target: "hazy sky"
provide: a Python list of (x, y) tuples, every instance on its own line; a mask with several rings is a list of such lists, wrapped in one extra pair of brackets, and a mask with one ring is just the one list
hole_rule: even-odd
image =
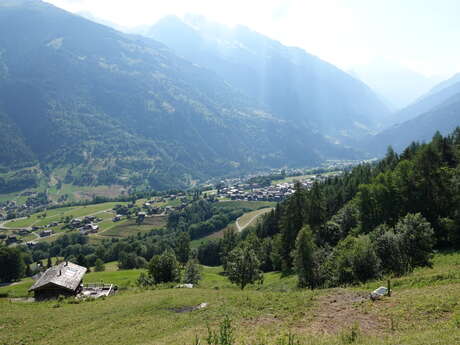
[(285, 44), (302, 47), (309, 52), (346, 70), (355, 65), (366, 64), (377, 58), (393, 61), (426, 75), (440, 75), (447, 76), (460, 71), (460, 0), (227, 0), (56, 0), (45, 0), (55, 5), (73, 12), (89, 12), (95, 17), (112, 22), (127, 28), (152, 24), (164, 16), (171, 14), (182, 16), (187, 13), (199, 14), (228, 25), (242, 24), (280, 41)]

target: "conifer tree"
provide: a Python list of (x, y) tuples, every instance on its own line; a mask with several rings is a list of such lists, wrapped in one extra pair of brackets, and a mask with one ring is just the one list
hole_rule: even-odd
[(298, 234), (296, 241), (296, 245), (295, 249), (293, 253), (295, 269), (298, 276), (298, 283), (299, 287), (305, 287), (314, 288), (316, 284), (315, 283), (314, 272), (313, 268), (314, 264), (313, 260), (314, 254), (314, 247), (313, 234), (310, 227), (307, 225), (302, 228)]

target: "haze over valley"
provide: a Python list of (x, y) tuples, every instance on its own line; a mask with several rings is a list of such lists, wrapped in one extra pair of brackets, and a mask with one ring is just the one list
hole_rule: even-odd
[(104, 344), (207, 345), (450, 344), (459, 343), (460, 177), (460, 48), (459, 1), (393, 0), (382, 1), (352, 0), (309, 1), (297, 0), (212, 1), (84, 0), (0, 0), (0, 344)]

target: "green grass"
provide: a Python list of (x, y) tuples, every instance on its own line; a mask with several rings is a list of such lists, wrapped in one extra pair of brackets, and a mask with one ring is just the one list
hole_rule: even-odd
[[(342, 295), (366, 294), (372, 289), (385, 283), (385, 279), (349, 288), (310, 291), (296, 289), (296, 276), (281, 277), (279, 273), (266, 273), (263, 285), (251, 286), (243, 291), (228, 282), (227, 278), (221, 274), (221, 267), (204, 267), (203, 280), (197, 289), (174, 289), (163, 287), (158, 289), (144, 290), (133, 286), (141, 270), (116, 271), (116, 263), (106, 264), (107, 272), (87, 273), (85, 282), (112, 282), (124, 288), (117, 295), (101, 300), (74, 304), (71, 300), (34, 303), (12, 302), (5, 298), (0, 298), (0, 344), (114, 344), (192, 345), (195, 334), (206, 335), (206, 323), (215, 329), (227, 314), (232, 320), (238, 345), (289, 345), (277, 341), (289, 332), (296, 335), (300, 345), (330, 345), (349, 344), (372, 345), (448, 345), (460, 343), (460, 281), (456, 274), (460, 267), (460, 253), (440, 253), (435, 256), (433, 268), (419, 269), (407, 276), (392, 279), (394, 288), (392, 297), (386, 297), (378, 301), (363, 300), (359, 302), (345, 301), (337, 309), (332, 307)], [(0, 288), (0, 294), (9, 291), (10, 296), (23, 296), (33, 281), (29, 279), (12, 286)], [(204, 302), (210, 303), (208, 308), (187, 313), (175, 313), (174, 308), (197, 305)], [(318, 324), (336, 326), (346, 322), (352, 325), (354, 320), (358, 323), (354, 331), (347, 325), (335, 332), (328, 332), (328, 328), (315, 328)], [(329, 308), (331, 312), (328, 317), (320, 316)], [(377, 327), (370, 327), (372, 320), (378, 320)]]
[[(272, 207), (267, 208), (265, 202), (242, 202), (246, 205), (246, 203), (250, 203), (251, 208), (256, 208), (255, 212), (254, 210), (246, 213), (238, 219), (240, 225), (244, 230), (247, 226), (255, 224), (259, 216), (260, 216), (270, 211)], [(201, 243), (214, 239), (223, 238), (225, 230), (232, 228), (236, 229), (235, 221), (226, 226), (225, 228), (206, 236), (202, 238), (191, 241), (191, 248), (198, 248)], [(270, 206), (274, 203), (269, 203)]]
[(273, 185), (285, 183), (290, 183), (292, 182), (304, 180), (316, 175), (314, 175), (308, 174), (310, 175), (295, 176), (287, 177), (283, 179), (278, 180), (274, 180), (270, 183)]
[(110, 229), (99, 234), (99, 236), (110, 237), (117, 237), (119, 238), (126, 237), (140, 233), (145, 233), (149, 232), (154, 229), (163, 228), (166, 224), (166, 217), (160, 216), (156, 217), (147, 217), (141, 225), (137, 225), (135, 219), (130, 219), (119, 223), (115, 223)]
[[(110, 202), (106, 203), (82, 206), (66, 207), (54, 209), (47, 210), (46, 212), (40, 212), (30, 216), (28, 218), (10, 221), (4, 224), (5, 227), (14, 228), (21, 228), (33, 226), (39, 226), (46, 225), (52, 222), (60, 220), (62, 217), (71, 216), (74, 218), (78, 218), (94, 214), (98, 214), (96, 215), (99, 216), (103, 215), (102, 211), (107, 210), (111, 210), (115, 205), (120, 204), (127, 204), (122, 202)], [(46, 214), (45, 218), (41, 217)]]
[(239, 201), (222, 201), (215, 204), (215, 207), (221, 208), (234, 209), (238, 209), (257, 210), (263, 208), (271, 207), (275, 207), (276, 206), (276, 202), (261, 201), (243, 201), (237, 200)]
[(258, 210), (250, 212), (249, 212), (240, 217), (237, 221), (241, 228), (244, 228), (258, 222), (256, 221), (263, 215), (271, 211), (273, 209), (271, 208), (265, 208), (263, 209)]

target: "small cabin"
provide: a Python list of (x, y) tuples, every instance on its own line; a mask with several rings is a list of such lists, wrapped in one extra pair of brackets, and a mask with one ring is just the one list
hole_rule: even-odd
[(34, 292), (35, 298), (37, 300), (53, 299), (62, 296), (76, 296), (81, 290), (83, 277), (87, 270), (86, 268), (67, 261), (61, 263), (46, 270), (44, 273), (29, 290)]

